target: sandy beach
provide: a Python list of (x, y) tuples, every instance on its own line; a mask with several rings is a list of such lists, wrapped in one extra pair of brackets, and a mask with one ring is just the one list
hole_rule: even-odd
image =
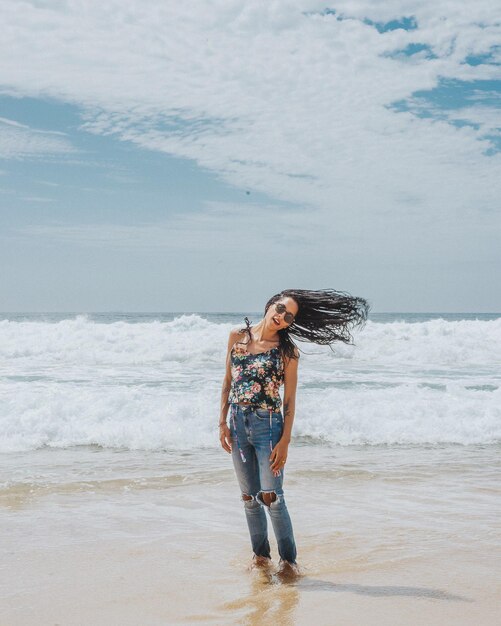
[[(283, 583), (274, 573), (247, 569), (251, 557), (243, 512), (229, 460), (223, 452), (211, 450), (180, 454), (105, 450), (93, 447), (8, 454), (2, 457), (2, 475), (13, 471), (18, 479), (0, 492), (1, 545), (0, 623), (11, 626), (76, 625), (254, 624), (321, 625), (458, 624), (491, 626), (498, 624), (501, 581), (499, 454), (498, 446), (333, 447), (296, 444), (291, 451), (286, 491), (296, 533), (303, 576), (294, 583)], [(274, 563), (278, 558), (272, 538)]]
[[(494, 1), (317, 1), (0, 0), (0, 118), (0, 626), (501, 626), (501, 291), (497, 287), (501, 266), (501, 14)], [(285, 563), (281, 563), (270, 517), (267, 536), (259, 502), (269, 502)], [(268, 538), (273, 564), (256, 569), (254, 556), (268, 557)], [(293, 569), (297, 547), (298, 575), (286, 580), (279, 567)]]
[[(302, 355), (293, 439), (285, 472), (285, 493), (295, 532), (302, 577), (293, 583), (281, 581), (273, 572), (249, 571), (252, 556), (244, 512), (230, 457), (219, 447), (217, 437), (218, 406), (228, 330), (242, 320), (240, 315), (122, 315), (22, 317), (0, 322), (0, 423), (0, 626), (149, 626), (179, 624), (247, 625), (438, 626), (443, 624), (498, 626), (501, 589), (501, 465), (500, 362), (501, 320), (496, 315), (470, 318), (381, 315), (356, 338), (356, 346), (306, 347)], [(276, 543), (270, 531), (273, 560), (277, 567)]]

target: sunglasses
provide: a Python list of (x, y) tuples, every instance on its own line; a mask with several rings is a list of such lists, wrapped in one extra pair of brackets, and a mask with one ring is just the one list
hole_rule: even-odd
[(284, 317), (284, 321), (288, 324), (291, 324), (294, 320), (294, 316), (291, 312), (287, 312), (285, 305), (280, 303), (276, 303), (278, 304), (275, 304), (275, 309), (278, 314), (280, 314), (285, 313)]

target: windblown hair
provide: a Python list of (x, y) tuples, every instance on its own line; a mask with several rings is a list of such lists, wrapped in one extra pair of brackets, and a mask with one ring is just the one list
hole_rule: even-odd
[[(330, 345), (337, 341), (350, 344), (354, 341), (350, 331), (357, 326), (362, 327), (366, 322), (370, 308), (369, 304), (364, 298), (354, 297), (345, 292), (330, 290), (309, 290), (289, 289), (272, 296), (265, 305), (265, 315), (271, 305), (285, 297), (291, 297), (298, 305), (298, 311), (293, 322), (289, 327), (279, 330), (279, 348), (283, 357), (296, 358), (296, 345), (292, 338), (305, 342), (310, 342), (322, 345)], [(252, 337), (248, 318), (245, 318), (247, 332), (251, 341)]]

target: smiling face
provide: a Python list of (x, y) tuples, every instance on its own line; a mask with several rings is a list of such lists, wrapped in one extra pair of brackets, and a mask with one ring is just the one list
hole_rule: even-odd
[[(297, 315), (299, 308), (295, 300), (289, 297), (284, 297), (271, 304), (267, 311), (264, 319), (267, 326), (276, 331), (289, 327), (294, 320), (288, 323), (284, 320), (285, 316), (290, 317), (286, 314), (291, 313), (294, 317)], [(279, 313), (276, 309), (276, 305), (281, 305), (285, 306), (285, 311)]]

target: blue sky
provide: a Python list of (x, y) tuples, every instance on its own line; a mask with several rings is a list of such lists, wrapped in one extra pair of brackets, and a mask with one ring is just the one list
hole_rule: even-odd
[(260, 310), (268, 297), (284, 288), (337, 288), (367, 297), (376, 311), (501, 311), (501, 295), (491, 279), (500, 270), (501, 114), (501, 27), (488, 2), (371, 2), (294, 2), (200, 2), (196, 6), (174, 2), (89, 2), (24, 2), (4, 1), (0, 13), (5, 28), (0, 65), (0, 311), (223, 311)]

